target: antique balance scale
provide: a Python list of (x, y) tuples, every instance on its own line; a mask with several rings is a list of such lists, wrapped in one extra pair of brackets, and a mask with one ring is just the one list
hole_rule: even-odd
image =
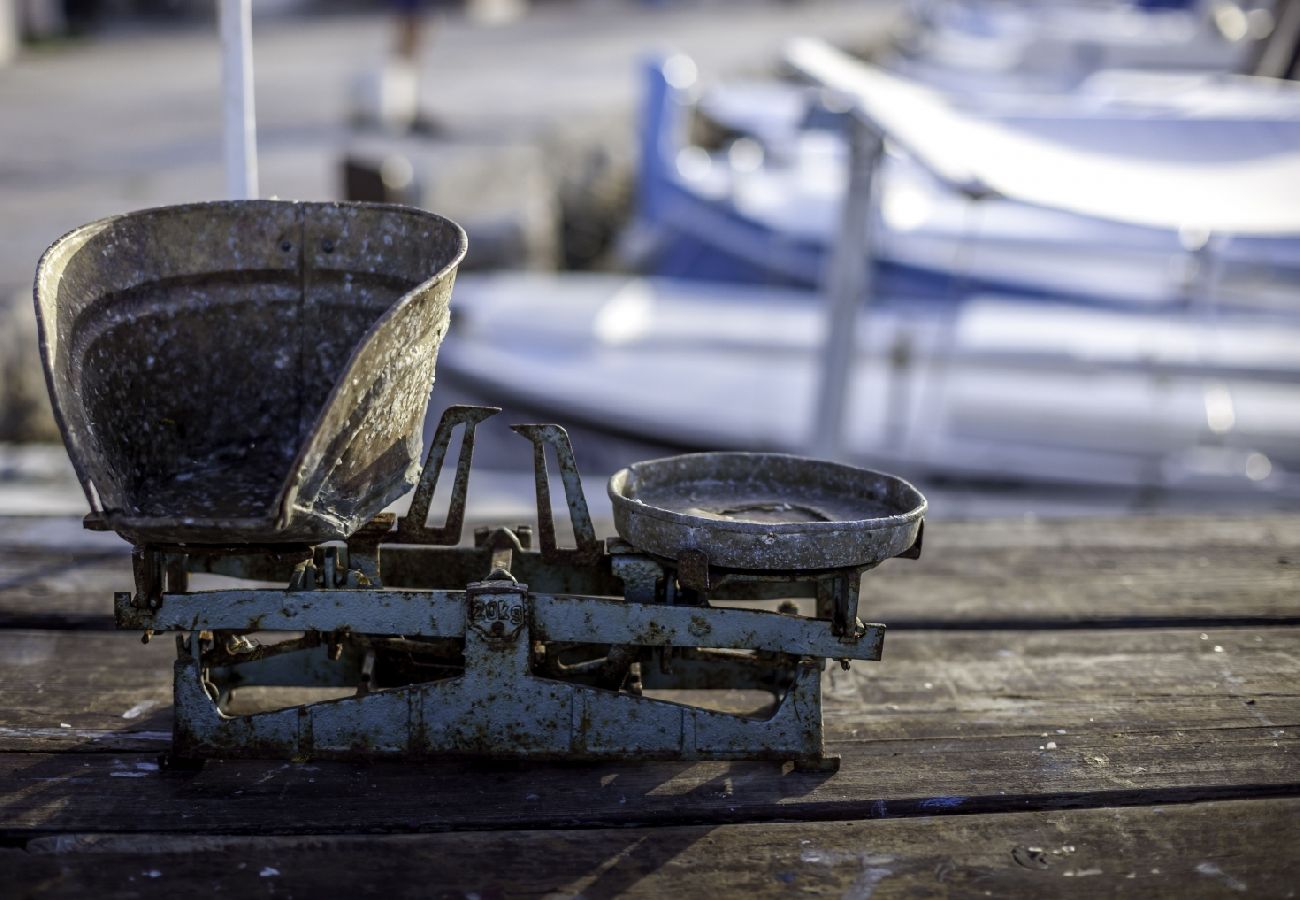
[[(113, 530), (133, 544), (134, 589), (114, 596), (118, 628), (176, 634), (173, 761), (245, 757), (283, 758), (768, 759), (834, 769), (823, 743), (820, 676), (827, 660), (879, 660), (885, 628), (858, 618), (861, 574), (890, 558), (919, 556), (926, 500), (902, 479), (853, 467), (775, 454), (708, 453), (635, 463), (608, 481), (618, 537), (596, 538), (568, 435), (557, 424), (513, 426), (532, 445), (538, 525), (475, 531), (472, 546), (461, 543), (475, 429), (498, 410), (459, 406), (445, 410), (422, 467), (422, 429), (465, 234), (451, 221), (416, 209), (385, 205), (238, 200), (146, 210), (82, 226), (55, 243), (41, 260), (35, 285), (42, 351), (56, 417), (92, 510), (86, 526)], [(769, 691), (776, 706), (762, 715), (738, 715), (649, 693), (737, 689)], [(251, 713), (234, 708), (238, 692), (257, 685), (333, 689), (341, 695)], [(462, 439), (448, 510), (438, 526), (429, 521), (434, 492), (456, 430)], [(562, 478), (574, 546), (560, 547), (550, 503), (548, 452)], [(219, 590), (190, 590), (191, 572), (233, 576), (247, 584)], [(810, 600), (814, 615), (752, 605), (790, 597)], [(409, 511), (399, 518), (383, 510), (414, 487)]]

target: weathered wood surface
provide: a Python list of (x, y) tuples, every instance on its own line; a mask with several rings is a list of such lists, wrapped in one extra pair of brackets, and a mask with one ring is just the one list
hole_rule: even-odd
[[(782, 772), (773, 765), (738, 763), (507, 766), (475, 763), (429, 765), (247, 762), (210, 763), (198, 774), (171, 774), (158, 771), (157, 753), (0, 754), (0, 783), (7, 795), (0, 805), (1, 834), (9, 841), (72, 831), (173, 832), (200, 834), (322, 834), (532, 828), (827, 821), (975, 812), (1000, 812), (1296, 796), (1296, 739), (1257, 733), (1250, 736), (1168, 736), (1162, 739), (1126, 738), (1072, 749), (1045, 760), (1026, 740), (916, 742), (888, 741), (833, 746), (844, 755), (844, 768), (835, 777)], [(1226, 741), (1235, 744), (1227, 754), (1219, 746)]]
[(803, 894), (858, 898), (957, 896), (1154, 897), (1292, 896), (1300, 882), (1300, 855), (1295, 854), (1295, 822), (1300, 819), (1300, 799), (1274, 799), (1185, 805), (849, 822), (671, 827), (652, 829), (480, 832), (423, 835), (284, 838), (73, 835), (36, 839), (21, 850), (0, 850), (0, 866), (33, 897), (257, 896), (289, 892), (294, 896), (335, 896), (342, 878), (362, 881), (349, 895), (415, 898), (747, 896), (764, 897)]
[[(937, 524), (930, 528), (922, 561), (891, 560), (864, 578), (863, 615), (894, 628), (1045, 628), (1049, 627), (1300, 623), (1300, 518), (1256, 517), (1233, 519), (1139, 518), (1114, 520), (988, 521)], [(79, 532), (75, 521), (38, 519), (26, 530), (0, 518), (0, 550), (16, 551), (0, 567), (0, 628), (111, 628), (111, 592), (131, 587), (128, 547), (112, 535)]]
[[(159, 772), (150, 753), (166, 745), (171, 648), (164, 637), (145, 647), (129, 636), (67, 632), (0, 632), (0, 749), (0, 767), (0, 818), (12, 832), (90, 830), (107, 817), (123, 830), (278, 832), (510, 826), (858, 817), (937, 811), (974, 811), (1137, 802), (1144, 796), (1181, 800), (1300, 792), (1300, 629), (1221, 628), (1208, 631), (1170, 630), (910, 632), (890, 636), (885, 663), (825, 673), (827, 740), (845, 759), (835, 778), (785, 773), (771, 765), (640, 765), (511, 767), (224, 763), (184, 778)], [(195, 801), (229, 793), (240, 801), (195, 817)], [(346, 795), (359, 800), (343, 818), (333, 815)], [(149, 806), (120, 817), (147, 790)], [(293, 803), (272, 802), (290, 793)]]
[(1297, 888), (1300, 783), (1300, 518), (945, 523), (932, 528), (920, 563), (892, 562), (866, 577), (866, 615), (890, 624), (883, 662), (825, 674), (827, 740), (844, 762), (836, 776), (788, 772), (769, 764), (508, 765), (460, 762), (423, 765), (255, 762), (211, 763), (198, 773), (162, 772), (156, 758), (169, 739), (171, 638), (108, 633), (111, 593), (130, 586), (129, 559), (111, 536), (86, 535), (62, 544), (69, 522), (0, 525), (0, 840), (0, 866), (32, 896), (152, 896), (181, 886), (238, 894), (329, 891), (341, 872), (365, 871), (370, 892), (394, 895), (492, 896), (821, 892), (845, 896), (1102, 894), (1220, 896), (1244, 892), (1280, 897)]

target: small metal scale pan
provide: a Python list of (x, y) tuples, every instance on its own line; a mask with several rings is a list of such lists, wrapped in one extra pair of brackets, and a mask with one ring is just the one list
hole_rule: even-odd
[(927, 504), (920, 492), (901, 478), (851, 466), (781, 454), (729, 452), (684, 455), (633, 464), (612, 476), (608, 485), (618, 535), (643, 551), (677, 561), (688, 553), (705, 555), (709, 565), (728, 569), (800, 571), (870, 566), (908, 552), (917, 545)]
[(67, 448), (92, 508), (107, 525), (135, 544), (228, 545), (313, 543), (345, 537), (412, 486), (418, 474), (421, 436), (438, 349), (448, 328), (450, 294), (457, 266), (466, 251), (466, 235), (455, 223), (427, 212), (400, 206), (252, 200), (165, 207), (108, 218), (76, 229), (48, 248), (37, 269), (35, 295), (42, 355), (52, 402)]

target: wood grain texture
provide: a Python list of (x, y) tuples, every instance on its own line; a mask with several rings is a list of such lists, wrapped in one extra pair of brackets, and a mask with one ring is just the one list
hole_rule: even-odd
[(869, 742), (833, 746), (844, 757), (842, 770), (832, 777), (782, 771), (774, 764), (743, 763), (563, 764), (508, 765), (477, 762), (425, 764), (228, 762), (210, 763), (198, 774), (159, 772), (156, 753), (0, 753), (0, 834), (8, 839), (72, 831), (165, 832), (213, 834), (377, 833), (458, 830), (804, 821), (1153, 804), (1300, 794), (1296, 763), (1300, 741), (1258, 727), (1225, 734), (1120, 735), (1083, 740), (1068, 750), (1039, 754), (1026, 739)]
[(925, 553), (917, 564), (890, 561), (863, 579), (863, 603), (868, 614), (897, 628), (934, 626), (1044, 628), (1073, 624), (1117, 623), (1122, 625), (1275, 620), (1300, 623), (1300, 517), (1175, 518), (1133, 517), (1120, 519), (1029, 520), (939, 523), (927, 528)]
[(778, 897), (812, 894), (845, 898), (1035, 896), (1090, 897), (1102, 896), (1153, 897), (1293, 896), (1300, 885), (1300, 857), (1293, 851), (1300, 834), (1300, 799), (1268, 799), (1165, 806), (845, 822), (617, 829), (600, 831), (520, 831), (398, 836), (296, 838), (70, 835), (33, 840), (25, 849), (0, 850), (0, 865), (30, 898), (209, 896), (334, 896), (344, 881), (351, 896), (392, 898), (613, 897), (715, 896)]
[[(1205, 633), (1186, 630), (1007, 632), (914, 632), (891, 636), (885, 663), (826, 673), (826, 720), (829, 745), (845, 759), (836, 777), (786, 773), (768, 764), (634, 764), (591, 766), (426, 765), (246, 762), (211, 764), (196, 776), (159, 773), (152, 752), (167, 746), (169, 647), (134, 643), (127, 635), (33, 632), (0, 634), (0, 657), (28, 662), (3, 672), (0, 725), (0, 828), (13, 833), (93, 829), (104, 820), (123, 830), (296, 832), (305, 829), (369, 831), (762, 820), (772, 817), (814, 819), (1059, 807), (1284, 794), (1300, 791), (1300, 628), (1224, 628)], [(139, 796), (149, 796), (148, 808), (135, 809)], [(202, 802), (230, 795), (229, 804)]]

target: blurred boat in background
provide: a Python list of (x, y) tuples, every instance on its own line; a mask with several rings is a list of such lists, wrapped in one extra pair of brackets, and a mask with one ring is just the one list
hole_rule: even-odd
[(1139, 69), (1169, 72), (1256, 72), (1279, 24), (1278, 19), (1287, 4), (1263, 0), (993, 0), (913, 0), (908, 4), (911, 25), (885, 63), (891, 70), (942, 89), (964, 93), (1050, 88), (1064, 91), (1075, 88), (1092, 75), (1103, 70)]
[(880, 294), (948, 302), (990, 290), (1001, 295), (1102, 305), (1159, 308), (1199, 303), (1296, 311), (1300, 280), (1300, 85), (1277, 80), (1239, 76), (1125, 71), (1095, 73), (1076, 90), (953, 95), (851, 59), (824, 45), (794, 43), (787, 61), (806, 76), (830, 73), (833, 84), (750, 83), (701, 90), (692, 61), (679, 55), (647, 65), (636, 219), (623, 246), (638, 270), (671, 277), (804, 287), (822, 284), (847, 182), (844, 97), (850, 93), (885, 137), (888, 150), (877, 167), (871, 246)]
[(456, 324), (440, 358), (440, 379), (464, 393), (661, 450), (756, 449), (832, 456), (929, 480), (1087, 485), (1300, 499), (1300, 86), (1283, 81), (1213, 72), (1089, 71), (1077, 86), (962, 93), (867, 65), (819, 41), (792, 41), (784, 62), (804, 83), (752, 83), (702, 90), (691, 60), (675, 55), (647, 65), (637, 217), (623, 247), (650, 276), (510, 275), (461, 279)]
[[(882, 302), (859, 319), (842, 448), (846, 459), (915, 476), (1268, 492), (1300, 498), (1300, 320), (1257, 314), (1228, 317), (1185, 312), (1104, 309), (1032, 302), (985, 294), (959, 305), (918, 307)], [(439, 384), (521, 410), (664, 450), (743, 449), (803, 452), (816, 443), (814, 413), (827, 301), (815, 292), (624, 276), (519, 274), (460, 278), (454, 325), (439, 358)]]

